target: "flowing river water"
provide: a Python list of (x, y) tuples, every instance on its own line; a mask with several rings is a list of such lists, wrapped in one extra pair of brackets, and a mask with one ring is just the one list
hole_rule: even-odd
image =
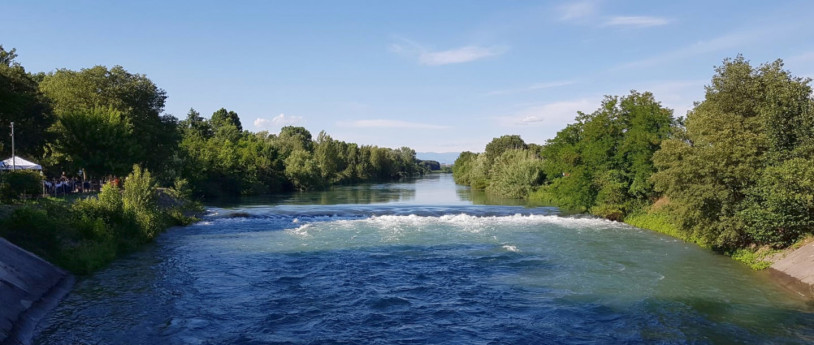
[(73, 291), (39, 327), (35, 344), (412, 344), (538, 344), (767, 343), (814, 344), (814, 307), (777, 286), (765, 272), (756, 272), (728, 258), (663, 235), (622, 224), (584, 216), (563, 214), (556, 208), (484, 204), (490, 199), (454, 184), (450, 175), (434, 175), (410, 182), (339, 187), (329, 191), (253, 199), (212, 207), (203, 221), (188, 227), (170, 229), (151, 245), (78, 282)]

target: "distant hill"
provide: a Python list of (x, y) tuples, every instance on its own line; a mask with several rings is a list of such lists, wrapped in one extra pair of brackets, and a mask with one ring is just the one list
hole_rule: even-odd
[(442, 164), (453, 164), (460, 154), (460, 152), (445, 152), (441, 153), (435, 152), (416, 152), (416, 158), (422, 160), (432, 160), (437, 161)]

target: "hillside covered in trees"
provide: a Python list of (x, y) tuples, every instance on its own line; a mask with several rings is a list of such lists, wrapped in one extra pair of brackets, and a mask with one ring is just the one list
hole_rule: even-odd
[(814, 230), (814, 101), (809, 79), (792, 76), (780, 60), (755, 67), (739, 55), (717, 67), (703, 99), (684, 117), (675, 117), (672, 110), (665, 108), (648, 92), (606, 97), (599, 109), (591, 113), (578, 113), (576, 120), (543, 145), (527, 144), (519, 136), (505, 136), (495, 139), (479, 154), (464, 152), (454, 164), (455, 182), (505, 196), (528, 198), (569, 209), (652, 228), (728, 253), (751, 246), (785, 247)]

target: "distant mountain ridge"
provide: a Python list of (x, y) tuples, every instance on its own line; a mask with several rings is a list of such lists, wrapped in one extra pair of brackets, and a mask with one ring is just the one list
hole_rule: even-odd
[(416, 152), (416, 158), (422, 160), (432, 160), (437, 161), (442, 164), (453, 164), (460, 154), (460, 152)]

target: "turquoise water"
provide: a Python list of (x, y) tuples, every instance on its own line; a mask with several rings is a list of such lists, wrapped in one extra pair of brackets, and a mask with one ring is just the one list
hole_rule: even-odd
[(768, 343), (806, 344), (814, 342), (814, 308), (777, 286), (764, 272), (755, 272), (727, 258), (662, 235), (613, 222), (582, 216), (561, 214), (556, 208), (474, 204), (495, 202), (452, 183), (450, 175), (435, 175), (415, 181), (336, 188), (332, 191), (222, 202), (201, 223), (168, 231), (152, 245), (79, 282), (73, 292), (39, 328), (36, 344), (379, 344), (422, 343), (451, 344)]

